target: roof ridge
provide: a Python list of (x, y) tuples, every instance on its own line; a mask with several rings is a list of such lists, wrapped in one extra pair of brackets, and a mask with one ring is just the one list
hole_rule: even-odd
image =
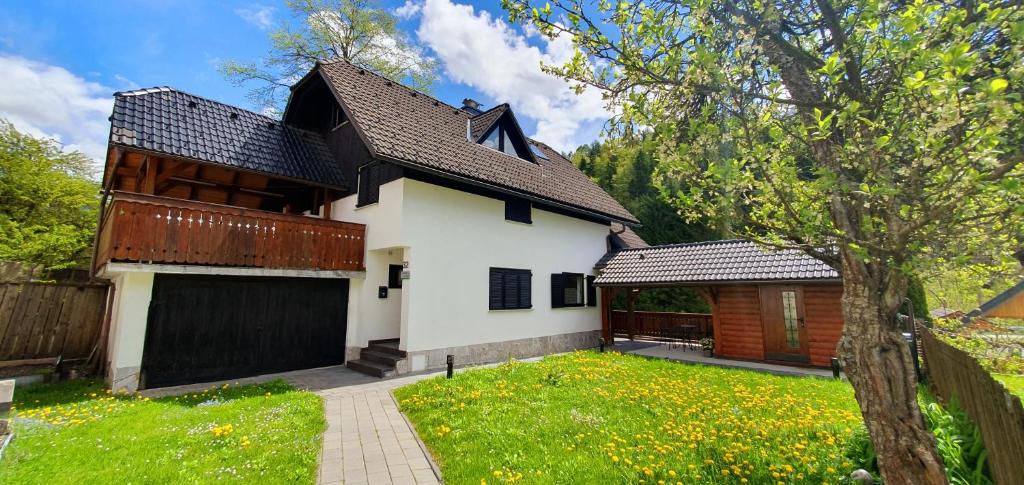
[(475, 119), (500, 109), (509, 109), (510, 107), (508, 103), (501, 103), (489, 109), (472, 116), (471, 119)]
[(714, 240), (693, 242), (658, 245), (652, 245), (641, 248), (632, 248), (622, 249), (623, 252), (628, 251), (647, 250), (667, 248), (671, 248), (693, 246), (705, 246), (729, 243), (745, 242), (755, 244), (752, 240), (735, 238), (733, 239)]
[(424, 92), (408, 86), (401, 82), (393, 80), (371, 69), (359, 66), (341, 58), (324, 61), (317, 61), (317, 65), (324, 64), (335, 64), (342, 63), (354, 68), (364, 71), (383, 80), (415, 93), (418, 95), (426, 97), (446, 106), (471, 119), (473, 117), (461, 109), (442, 100)]
[(160, 86), (162, 87), (145, 88), (129, 91), (120, 91), (113, 93), (113, 97), (136, 96), (165, 92), (172, 92), (181, 94), (233, 109), (248, 113), (286, 127), (295, 128), (284, 123), (283, 120), (276, 119), (258, 112), (243, 108), (217, 100), (168, 86)]

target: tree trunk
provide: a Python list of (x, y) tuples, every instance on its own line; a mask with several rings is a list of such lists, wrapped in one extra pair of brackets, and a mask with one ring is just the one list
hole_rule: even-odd
[(838, 349), (844, 371), (852, 384), (866, 425), (877, 453), (879, 469), (886, 484), (948, 484), (934, 437), (926, 427), (917, 399), (917, 380), (913, 369), (911, 352), (899, 329), (896, 317), (903, 291), (892, 288), (882, 288), (878, 281), (888, 281), (887, 287), (893, 285), (891, 278), (906, 280), (897, 270), (880, 269), (888, 274), (883, 278), (872, 278), (864, 266), (844, 258), (843, 314), (845, 323)]

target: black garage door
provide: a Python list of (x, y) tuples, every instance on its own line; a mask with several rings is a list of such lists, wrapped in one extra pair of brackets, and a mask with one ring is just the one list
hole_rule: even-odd
[(143, 354), (142, 385), (148, 388), (235, 378), (314, 367), (342, 364), (344, 359), (348, 290), (348, 279), (236, 277), (157, 274), (155, 279)]

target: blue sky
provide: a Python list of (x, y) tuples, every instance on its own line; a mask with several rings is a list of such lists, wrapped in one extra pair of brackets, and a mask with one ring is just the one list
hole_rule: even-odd
[[(98, 158), (103, 153), (110, 100), (113, 91), (166, 85), (246, 108), (256, 108), (245, 96), (247, 89), (229, 84), (216, 69), (223, 60), (256, 61), (269, 50), (268, 31), (283, 22), (296, 22), (282, 1), (243, 1), (233, 2), (186, 0), (120, 1), (16, 1), (0, 4), (0, 84), (0, 115), (25, 131), (54, 138)], [(578, 97), (570, 94), (565, 82), (541, 73), (539, 60), (558, 61), (571, 54), (571, 42), (563, 39), (552, 41), (504, 22), (505, 14), (496, 0), (389, 0), (380, 4), (401, 16), (400, 28), (423, 47), (422, 55), (436, 58), (442, 68), (432, 94), (456, 106), (465, 97), (472, 97), (487, 106), (509, 101), (528, 134), (565, 151), (596, 138), (607, 115), (597, 92)]]

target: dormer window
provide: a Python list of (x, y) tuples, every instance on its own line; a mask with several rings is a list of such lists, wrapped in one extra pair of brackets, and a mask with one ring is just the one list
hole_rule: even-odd
[(467, 128), (467, 136), (484, 146), (527, 161), (537, 163), (537, 158), (507, 105), (500, 105), (492, 109), (474, 116)]
[(533, 161), (531, 152), (524, 141), (503, 127), (502, 124), (498, 124), (485, 136), (481, 142), (485, 146), (504, 153), (513, 156), (529, 161)]

